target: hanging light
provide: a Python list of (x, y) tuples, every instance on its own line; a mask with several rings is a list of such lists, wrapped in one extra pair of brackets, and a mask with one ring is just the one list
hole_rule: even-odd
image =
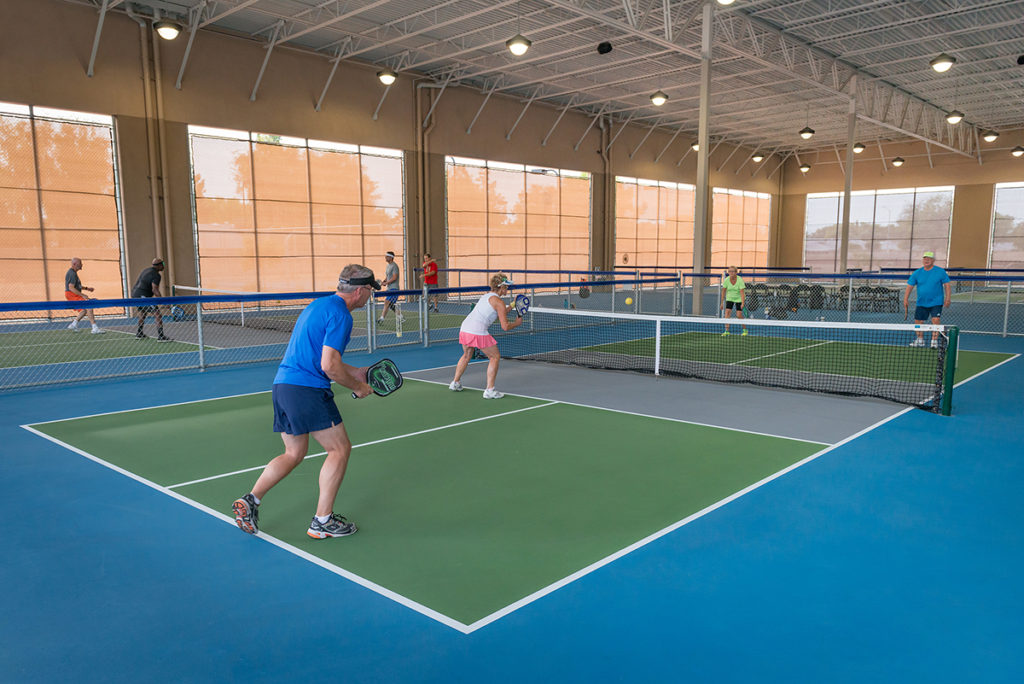
[(799, 169), (801, 172), (806, 174), (811, 168), (811, 167), (808, 163), (804, 162), (805, 163), (800, 164)]
[(864, 144), (858, 142), (853, 145), (853, 151), (855, 154), (859, 154), (865, 150), (866, 148)]
[(949, 70), (956, 62), (956, 58), (945, 53), (941, 53), (929, 62), (930, 66), (938, 73), (943, 73)]
[(717, 0), (718, 4), (722, 5), (723, 6), (728, 6), (732, 4), (736, 0)]
[(1021, 157), (1024, 153), (1024, 147), (1017, 145), (1010, 153), (1015, 157)]
[(532, 44), (532, 42), (520, 34), (518, 34), (506, 42), (506, 46), (511, 53), (516, 56), (521, 56), (525, 54)]
[(897, 157), (892, 160), (892, 165), (896, 167), (898, 167), (902, 166), (905, 162), (905, 160), (901, 157)]
[(695, 151), (699, 151), (699, 143), (695, 141), (691, 145), (691, 149)]
[(517, 0), (516, 10), (517, 16), (517, 34), (505, 43), (508, 50), (515, 56), (521, 56), (525, 54), (533, 43), (522, 35), (520, 23), (521, 19), (521, 13), (519, 3)]
[(390, 69), (384, 69), (384, 70), (377, 72), (377, 77), (383, 85), (390, 86), (395, 82), (397, 78), (397, 74)]
[(153, 26), (157, 33), (165, 40), (173, 40), (180, 34), (182, 27), (178, 23), (166, 20), (161, 20), (154, 22)]
[(958, 110), (953, 110), (946, 115), (946, 120), (950, 125), (955, 125), (962, 121), (964, 117), (964, 114)]
[(669, 99), (667, 95), (663, 91), (659, 90), (649, 96), (651, 101), (655, 106), (662, 106)]
[(999, 133), (993, 130), (989, 130), (982, 135), (983, 140), (987, 142), (993, 142), (998, 139)]
[(764, 155), (760, 153), (755, 153), (752, 157), (752, 161), (755, 163), (759, 163), (764, 160)]
[(803, 127), (799, 132), (800, 137), (806, 140), (811, 138), (815, 133), (814, 129), (813, 129), (808, 126)]

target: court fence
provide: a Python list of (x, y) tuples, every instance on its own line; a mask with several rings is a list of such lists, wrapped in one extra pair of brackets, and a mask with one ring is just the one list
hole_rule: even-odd
[[(330, 292), (266, 293), (228, 292), (177, 286), (167, 298), (0, 303), (0, 390), (108, 377), (244, 363), (280, 361), (296, 320), (307, 303)], [(906, 280), (886, 274), (827, 274), (750, 272), (742, 274), (747, 283), (746, 310), (750, 319), (831, 322), (901, 324), (915, 312), (913, 295), (906, 313), (901, 303)], [(631, 279), (614, 272), (588, 272), (586, 278), (514, 284), (510, 294), (525, 294), (533, 299), (533, 306), (554, 309), (642, 315), (722, 317), (721, 296), (722, 273), (633, 272)], [(372, 352), (394, 347), (456, 342), (462, 321), (488, 287), (476, 286), (377, 292), (364, 308), (353, 311), (354, 326), (349, 350)], [(1024, 336), (1024, 277), (955, 276), (951, 307), (943, 312), (942, 323), (957, 326), (961, 332)], [(103, 332), (92, 333), (90, 314)], [(78, 327), (68, 328), (81, 311)]]

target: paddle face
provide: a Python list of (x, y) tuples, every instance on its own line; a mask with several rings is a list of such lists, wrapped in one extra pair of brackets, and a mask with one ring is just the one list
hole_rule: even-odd
[(581, 286), (578, 292), (578, 296), (583, 299), (589, 298), (591, 292), (589, 287), (585, 286)]
[[(400, 389), (403, 383), (402, 375), (394, 362), (389, 359), (383, 359), (367, 368), (367, 382), (378, 396), (386, 396)], [(354, 392), (352, 397), (357, 398)]]
[(523, 317), (528, 312), (530, 305), (530, 297), (522, 294), (518, 294), (515, 299), (515, 305), (514, 307), (520, 317)]
[(175, 305), (171, 307), (171, 311), (172, 317), (174, 321), (180, 321), (184, 320), (185, 316), (185, 312), (183, 308), (179, 306)]

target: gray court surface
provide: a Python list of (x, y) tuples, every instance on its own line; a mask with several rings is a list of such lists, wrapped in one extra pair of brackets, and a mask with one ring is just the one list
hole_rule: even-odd
[[(876, 399), (841, 397), (823, 394), (641, 375), (628, 372), (604, 371), (542, 363), (502, 360), (496, 385), (503, 392), (580, 404), (831, 444), (838, 442), (903, 410), (904, 406)], [(485, 387), (486, 362), (478, 361), (471, 364), (461, 380), (466, 388), (481, 389)], [(452, 379), (454, 367), (406, 373), (407, 377), (447, 383)]]

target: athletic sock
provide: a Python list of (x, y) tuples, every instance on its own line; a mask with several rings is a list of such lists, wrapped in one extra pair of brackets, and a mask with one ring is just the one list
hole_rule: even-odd
[(315, 518), (318, 522), (322, 524), (326, 524), (330, 519), (330, 515), (322, 516), (317, 515)]
[(259, 505), (261, 500), (257, 497), (254, 495), (252, 495), (253, 500), (256, 505)]

